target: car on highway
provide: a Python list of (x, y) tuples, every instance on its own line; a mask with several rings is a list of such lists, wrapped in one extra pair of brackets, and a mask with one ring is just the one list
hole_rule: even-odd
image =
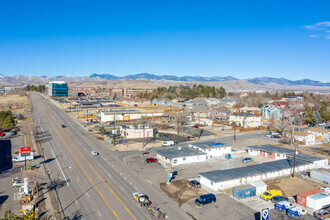
[(158, 162), (159, 161), (155, 158), (147, 158), (146, 161), (148, 163)]
[(61, 126), (62, 128), (66, 128), (66, 125), (62, 124)]
[(92, 153), (91, 154), (94, 156), (100, 155), (98, 154), (100, 153), (94, 150), (90, 152)]
[(192, 187), (198, 189), (196, 188), (201, 188), (201, 186), (200, 182), (199, 182), (196, 180), (192, 180), (190, 181), (189, 182), (189, 183)]
[(270, 200), (274, 203), (277, 203), (283, 201), (288, 201), (290, 200), (286, 197), (282, 196), (275, 196)]
[(253, 158), (247, 157), (243, 159), (242, 162), (243, 163), (253, 162), (254, 161)]

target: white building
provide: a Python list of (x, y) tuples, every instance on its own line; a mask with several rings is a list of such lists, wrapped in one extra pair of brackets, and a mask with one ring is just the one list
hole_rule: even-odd
[(138, 125), (134, 126), (130, 125), (128, 126), (124, 125), (120, 127), (120, 132), (123, 137), (127, 139), (141, 138), (145, 138), (154, 137), (152, 136), (154, 135), (153, 128), (149, 128), (148, 126)]
[[(293, 158), (285, 159), (258, 164), (242, 167), (232, 169), (222, 170), (216, 170), (207, 172), (199, 173), (201, 186), (207, 188), (211, 189), (215, 191), (234, 187), (236, 186), (263, 180), (289, 175), (293, 172)], [(314, 156), (298, 154), (296, 158), (295, 167), (295, 172), (299, 172), (308, 170), (316, 168), (316, 166), (324, 166), (324, 163), (328, 164), (328, 160), (323, 158), (314, 157)]]
[(315, 135), (312, 134), (307, 132), (294, 131), (294, 140), (300, 142), (302, 143), (300, 144), (307, 145), (314, 145), (315, 143)]
[[(254, 156), (261, 156), (277, 160), (284, 159), (288, 158), (289, 155), (294, 155), (294, 150), (288, 149), (289, 148), (279, 147), (274, 145), (270, 145), (269, 144), (265, 145), (260, 145), (252, 146), (248, 146), (248, 154)], [(297, 152), (296, 155), (298, 152), (297, 150)]]
[(308, 132), (309, 133), (314, 135), (316, 140), (321, 140), (328, 141), (329, 143), (330, 137), (330, 131), (327, 129), (317, 128), (313, 127), (309, 129)]
[(165, 164), (169, 163), (173, 166), (177, 166), (178, 165), (192, 163), (206, 161), (207, 157), (207, 154), (196, 149), (194, 149), (190, 147), (174, 147), (168, 148), (169, 147), (166, 148), (154, 150), (157, 154), (158, 161), (163, 164)]
[(213, 125), (213, 120), (202, 118), (198, 118), (200, 119), (195, 120), (195, 124), (197, 124), (211, 126)]
[(189, 146), (207, 154), (207, 158), (222, 156), (226, 154), (230, 154), (231, 152), (231, 146), (223, 143), (207, 142), (202, 142), (200, 143), (195, 143), (189, 144)]
[(232, 113), (229, 117), (229, 121), (230, 123), (234, 123), (237, 127), (238, 126), (246, 128), (255, 128), (261, 126), (262, 124), (261, 116), (259, 115), (254, 114), (245, 112), (240, 112), (242, 113)]

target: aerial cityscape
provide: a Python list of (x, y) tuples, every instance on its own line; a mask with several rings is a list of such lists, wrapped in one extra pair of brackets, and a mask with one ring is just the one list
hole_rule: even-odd
[(2, 1), (0, 11), (0, 220), (66, 220), (93, 219), (149, 220), (158, 219), (181, 220), (249, 220), (330, 219), (330, 10), (330, 2), (324, 0), (318, 1), (178, 1), (27, 1)]

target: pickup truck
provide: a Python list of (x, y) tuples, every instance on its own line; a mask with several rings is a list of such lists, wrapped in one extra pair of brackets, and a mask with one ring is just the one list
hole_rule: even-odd
[(148, 196), (143, 194), (139, 192), (135, 192), (134, 194), (133, 192), (133, 198), (140, 203), (140, 206), (146, 206), (146, 207), (151, 205), (152, 202), (149, 200)]
[(299, 207), (295, 207), (288, 209), (287, 215), (293, 218), (297, 218), (304, 215), (307, 215), (307, 211), (306, 210)]
[(34, 156), (32, 152), (30, 155), (25, 157), (26, 156), (20, 156), (22, 155), (17, 156), (12, 159), (12, 162), (21, 162), (27, 160), (33, 160), (34, 158)]
[(275, 209), (278, 211), (283, 212), (291, 208), (295, 207), (296, 206), (291, 203), (287, 201), (282, 201), (275, 204)]

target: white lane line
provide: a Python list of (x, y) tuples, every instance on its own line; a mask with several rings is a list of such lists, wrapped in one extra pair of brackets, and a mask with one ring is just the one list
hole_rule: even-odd
[(62, 169), (60, 165), (54, 152), (52, 148), (51, 149), (51, 150), (57, 163), (64, 178), (68, 186), (69, 186), (69, 184), (65, 175), (64, 174)]
[(140, 208), (142, 207), (136, 203), (135, 204)]
[(122, 173), (119, 174), (122, 175)]
[(121, 186), (119, 187), (123, 190), (121, 191), (125, 191)]
[(147, 179), (146, 181), (152, 185), (154, 184), (149, 180)]
[(132, 184), (132, 182), (129, 183)]
[(109, 174), (107, 175), (111, 178), (113, 177)]
[(90, 197), (88, 193), (86, 191), (86, 195), (89, 197)]
[(168, 218), (167, 214), (165, 217)]
[(137, 189), (137, 187), (133, 187), (135, 188), (136, 191)]
[(128, 178), (124, 177), (125, 180)]
[(97, 211), (100, 216), (102, 216), (100, 212), (99, 211), (98, 209)]
[(75, 199), (75, 203), (78, 205), (77, 199), (76, 201)]

